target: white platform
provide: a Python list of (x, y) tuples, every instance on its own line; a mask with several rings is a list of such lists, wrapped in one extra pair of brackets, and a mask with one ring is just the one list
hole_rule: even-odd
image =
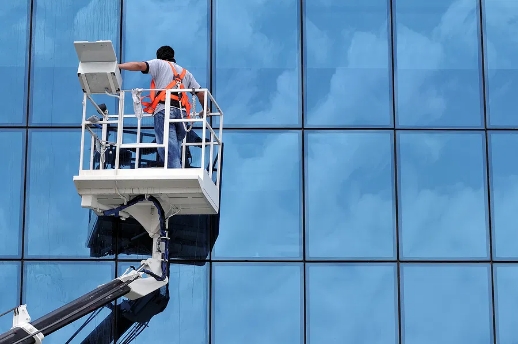
[[(200, 169), (175, 169), (153, 168), (142, 168), (140, 169), (129, 169), (83, 170), (73, 178), (77, 191), (82, 197), (82, 206), (88, 208), (97, 203), (110, 208), (114, 208), (125, 203), (119, 194), (123, 195), (129, 200), (135, 196), (143, 194), (152, 195), (160, 200), (166, 213), (172, 205), (179, 211), (178, 215), (211, 214), (217, 214), (219, 210), (219, 193), (218, 189), (209, 176), (206, 170)], [(148, 206), (152, 207), (151, 202)]]

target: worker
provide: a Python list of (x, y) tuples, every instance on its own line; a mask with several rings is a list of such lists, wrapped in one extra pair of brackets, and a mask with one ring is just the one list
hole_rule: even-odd
[[(150, 74), (152, 78), (150, 89), (166, 89), (170, 88), (199, 89), (200, 86), (192, 74), (187, 70), (176, 63), (175, 56), (175, 52), (171, 46), (162, 46), (156, 52), (156, 59), (152, 59), (144, 62), (130, 62), (122, 63), (118, 65), (121, 70), (136, 71), (140, 71), (144, 74)], [(186, 133), (185, 123), (179, 122), (174, 123), (170, 123), (170, 129), (168, 147), (167, 168), (181, 168), (181, 145)], [(151, 101), (143, 111), (152, 113), (154, 118), (154, 126), (156, 141), (159, 145), (163, 143), (164, 133), (165, 99), (165, 90), (157, 92), (156, 97), (154, 91), (149, 92)], [(185, 118), (190, 112), (190, 106), (186, 92), (178, 93), (171, 93), (170, 119), (177, 119)], [(204, 98), (204, 92), (196, 92), (196, 95), (201, 104), (203, 110)], [(164, 148), (158, 148), (158, 153), (162, 161), (166, 162)]]

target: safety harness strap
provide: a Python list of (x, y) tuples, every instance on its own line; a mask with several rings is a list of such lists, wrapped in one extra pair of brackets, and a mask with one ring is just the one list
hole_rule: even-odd
[[(150, 97), (150, 102), (141, 101), (143, 107), (143, 111), (147, 113), (153, 113), (155, 109), (159, 102), (165, 101), (165, 90), (160, 91), (156, 97), (155, 94), (155, 83), (152, 79), (150, 89), (150, 95), (144, 98)], [(181, 74), (178, 74), (171, 62), (168, 62), (172, 70), (174, 77), (173, 81), (164, 88), (168, 89), (172, 89), (176, 86), (180, 86), (180, 88), (184, 88), (182, 81), (186, 74), (186, 69), (184, 68)], [(171, 99), (177, 101), (186, 109), (187, 117), (190, 118), (190, 104), (187, 97), (183, 91), (181, 94), (171, 93)]]

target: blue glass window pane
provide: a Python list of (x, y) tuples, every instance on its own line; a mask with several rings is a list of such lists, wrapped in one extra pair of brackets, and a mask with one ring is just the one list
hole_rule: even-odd
[(29, 151), (26, 212), (25, 251), (27, 256), (47, 258), (52, 257), (89, 257), (89, 251), (86, 245), (89, 229), (88, 210), (81, 208), (81, 200), (73, 182), (73, 176), (78, 174), (80, 150), (80, 130), (30, 130), (29, 135)]
[[(81, 121), (82, 97), (83, 93), (77, 78), (78, 58), (73, 44), (74, 40), (86, 41), (111, 40), (118, 57), (119, 54), (118, 34), (120, 25), (120, 0), (34, 0), (32, 56), (33, 65), (31, 77), (31, 105), (30, 122), (39, 125), (79, 125)], [(115, 104), (114, 98), (106, 96), (98, 96), (99, 102), (103, 102), (111, 106)]]
[(0, 94), (4, 95), (8, 95), (8, 101), (3, 102), (2, 107), (2, 114), (0, 117), (0, 124), (20, 124), (25, 123), (27, 87), (27, 79), (28, 39), (29, 31), (28, 18), (29, 14), (30, 0), (20, 0), (16, 1), (2, 1), (0, 4), (0, 23), (2, 23), (2, 29), (0, 32), (0, 42), (2, 42), (2, 54), (0, 54), (0, 76)]
[[(144, 6), (138, 1), (124, 0), (123, 33), (123, 62), (136, 61), (144, 61), (156, 58), (156, 50), (163, 45), (170, 45), (175, 51), (175, 58), (178, 64), (191, 72), (202, 88), (210, 88), (209, 81), (209, 14), (208, 1), (201, 1), (147, 2)], [(123, 89), (142, 88), (146, 89), (150, 87), (151, 77), (140, 72), (122, 71)], [(131, 94), (127, 93), (125, 105), (127, 113), (133, 112), (132, 107)], [(144, 125), (153, 126), (153, 118), (147, 118), (143, 121)], [(201, 106), (196, 98), (197, 111), (201, 111)], [(124, 122), (136, 124), (136, 120), (131, 119)]]
[(516, 96), (516, 89), (518, 89), (518, 61), (516, 57), (518, 53), (518, 45), (511, 39), (518, 27), (516, 23), (516, 19), (518, 15), (518, 2), (511, 0), (484, 0), (483, 4), (485, 24), (485, 49), (486, 75), (488, 102), (488, 125), (497, 126), (516, 127), (518, 124), (518, 119), (516, 116), (516, 110), (518, 107), (518, 99)]
[(0, 195), (0, 236), (3, 238), (0, 241), (0, 257), (19, 257), (21, 250), (22, 213), (23, 195), (24, 162), (25, 146), (25, 135), (23, 131), (15, 130), (5, 130), (0, 130), (0, 150), (2, 153), (2, 161), (0, 171), (0, 180), (4, 181)]
[[(20, 263), (16, 262), (0, 262), (0, 279), (2, 282), (0, 285), (0, 313), (1, 313), (19, 305), (20, 289), (20, 273), (21, 275)], [(8, 331), (12, 326), (13, 314), (12, 312), (0, 318), (0, 334)], [(30, 308), (28, 313), (31, 314)]]
[(305, 5), (305, 41), (306, 71), (305, 95), (307, 110), (305, 126), (392, 126), (390, 66), (390, 52), (388, 42), (388, 0), (348, 0), (306, 0)]
[(489, 134), (490, 156), (491, 207), (493, 234), (493, 251), (494, 259), (514, 259), (518, 257), (518, 234), (516, 231), (516, 224), (518, 220), (518, 204), (516, 201), (516, 196), (518, 192), (518, 161), (516, 157), (516, 152), (518, 148), (518, 134), (509, 132), (493, 132)]
[(313, 132), (306, 134), (306, 183), (307, 249), (309, 258), (393, 258), (395, 254), (395, 218), (394, 209), (393, 134), (386, 132), (343, 132), (329, 131)]
[(301, 210), (301, 150), (301, 132), (240, 131), (226, 131), (224, 138), (225, 143), (222, 184), (220, 231), (213, 253), (214, 258), (286, 258), (298, 258), (302, 256), (301, 233), (302, 229)]
[(518, 333), (516, 330), (518, 327), (518, 318), (516, 314), (518, 307), (518, 291), (516, 287), (518, 284), (518, 265), (500, 265), (495, 264), (494, 268), (495, 290), (495, 305), (497, 341), (498, 344), (513, 344), (518, 342)]
[(405, 344), (439, 343), (448, 344), (493, 343), (492, 336), (491, 298), (489, 265), (409, 265), (402, 265), (401, 275), (402, 281), (402, 319), (403, 339)]
[(333, 264), (310, 264), (307, 270), (307, 336), (309, 344), (376, 343), (398, 343), (396, 266), (387, 264), (379, 265), (371, 264), (367, 265)]
[(397, 0), (395, 4), (395, 17), (397, 61), (397, 122), (399, 126), (440, 127), (479, 127), (483, 125), (481, 106), (481, 75), (479, 59), (479, 18), (476, 0), (457, 1), (453, 0), (418, 1), (412, 0)]
[(215, 72), (214, 77), (216, 100), (225, 114), (225, 126), (244, 127), (301, 126), (301, 118), (299, 108), (300, 76), (299, 29), (299, 15), (298, 0), (279, 1), (275, 0), (254, 1), (232, 0), (214, 0), (215, 8)]
[(449, 133), (439, 132), (398, 132), (399, 210), (401, 234), (400, 252), (404, 258), (451, 259), (472, 259), (489, 258), (486, 182), (485, 147), (484, 133), (480, 132)]
[(243, 263), (239, 264), (213, 264), (213, 310), (212, 314), (213, 344), (239, 343), (260, 344), (303, 344), (303, 327), (302, 323), (303, 315), (302, 264), (264, 264)]
[[(200, 344), (209, 343), (208, 336), (208, 312), (209, 308), (208, 293), (208, 274), (209, 265), (197, 266), (171, 264), (169, 282), (169, 300), (165, 309), (160, 313), (152, 317), (146, 328), (132, 343), (138, 344), (166, 342), (172, 344), (181, 344), (185, 343)], [(131, 265), (138, 266), (139, 262), (119, 264), (119, 276)], [(118, 305), (128, 299), (122, 298), (117, 301)], [(124, 335), (130, 334), (129, 329)], [(161, 292), (165, 294), (165, 287)], [(122, 319), (118, 321), (120, 327)], [(135, 315), (144, 313), (131, 313)]]
[[(31, 318), (35, 320), (74, 300), (95, 289), (100, 285), (109, 282), (114, 279), (115, 275), (114, 263), (110, 262), (26, 262), (24, 268), (23, 301), (27, 306)], [(87, 315), (51, 334), (43, 340), (49, 343), (65, 343), (79, 328), (86, 321), (89, 316)], [(80, 342), (111, 312), (106, 308), (102, 308), (99, 314), (75, 337), (73, 342)]]

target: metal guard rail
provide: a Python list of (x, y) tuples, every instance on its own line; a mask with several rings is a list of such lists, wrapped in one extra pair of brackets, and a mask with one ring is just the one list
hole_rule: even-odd
[[(90, 94), (85, 93), (83, 97), (83, 103), (80, 161), (79, 172), (84, 170), (85, 131), (89, 131), (91, 135), (90, 162), (88, 170), (94, 170), (94, 158), (96, 143), (102, 147), (115, 146), (115, 170), (120, 169), (120, 148), (134, 148), (136, 152), (135, 169), (138, 169), (140, 149), (145, 148), (165, 148), (164, 156), (168, 157), (168, 144), (170, 123), (191, 123), (191, 130), (202, 130), (201, 137), (201, 143), (186, 143), (187, 135), (182, 141), (182, 169), (185, 168), (186, 146), (201, 146), (201, 152), (200, 169), (205, 169), (206, 157), (205, 148), (209, 145), (209, 176), (213, 176), (214, 154), (214, 146), (218, 147), (218, 157), (222, 155), (222, 142), (223, 112), (207, 88), (201, 89), (139, 89), (139, 91), (166, 91), (163, 144), (141, 142), (142, 119), (153, 116), (144, 112), (141, 120), (135, 113), (124, 114), (125, 96), (128, 91), (131, 95), (132, 90), (121, 90), (119, 95), (105, 94), (118, 99), (118, 113), (112, 115), (103, 112)], [(170, 94), (181, 92), (195, 93), (204, 92), (203, 116), (179, 119), (170, 119)], [(137, 122), (137, 143), (122, 143), (125, 118), (135, 118)], [(93, 122), (87, 120), (87, 99), (92, 104), (98, 113), (103, 114), (103, 119)], [(108, 132), (108, 126), (112, 128), (116, 124), (117, 142), (108, 142), (107, 138)], [(218, 158), (215, 184), (219, 189), (221, 176), (220, 171), (221, 158)], [(219, 117), (217, 134), (207, 120), (212, 117)], [(102, 133), (100, 138), (92, 131), (92, 127), (102, 128)], [(208, 113), (210, 100), (216, 111)], [(194, 127), (196, 122), (201, 122), (201, 128)], [(163, 169), (168, 169), (166, 157), (164, 164)], [(104, 169), (104, 165), (101, 160), (99, 169)], [(211, 137), (206, 143), (207, 135)], [(192, 109), (196, 106), (191, 103)], [(101, 157), (103, 153), (101, 149)]]

